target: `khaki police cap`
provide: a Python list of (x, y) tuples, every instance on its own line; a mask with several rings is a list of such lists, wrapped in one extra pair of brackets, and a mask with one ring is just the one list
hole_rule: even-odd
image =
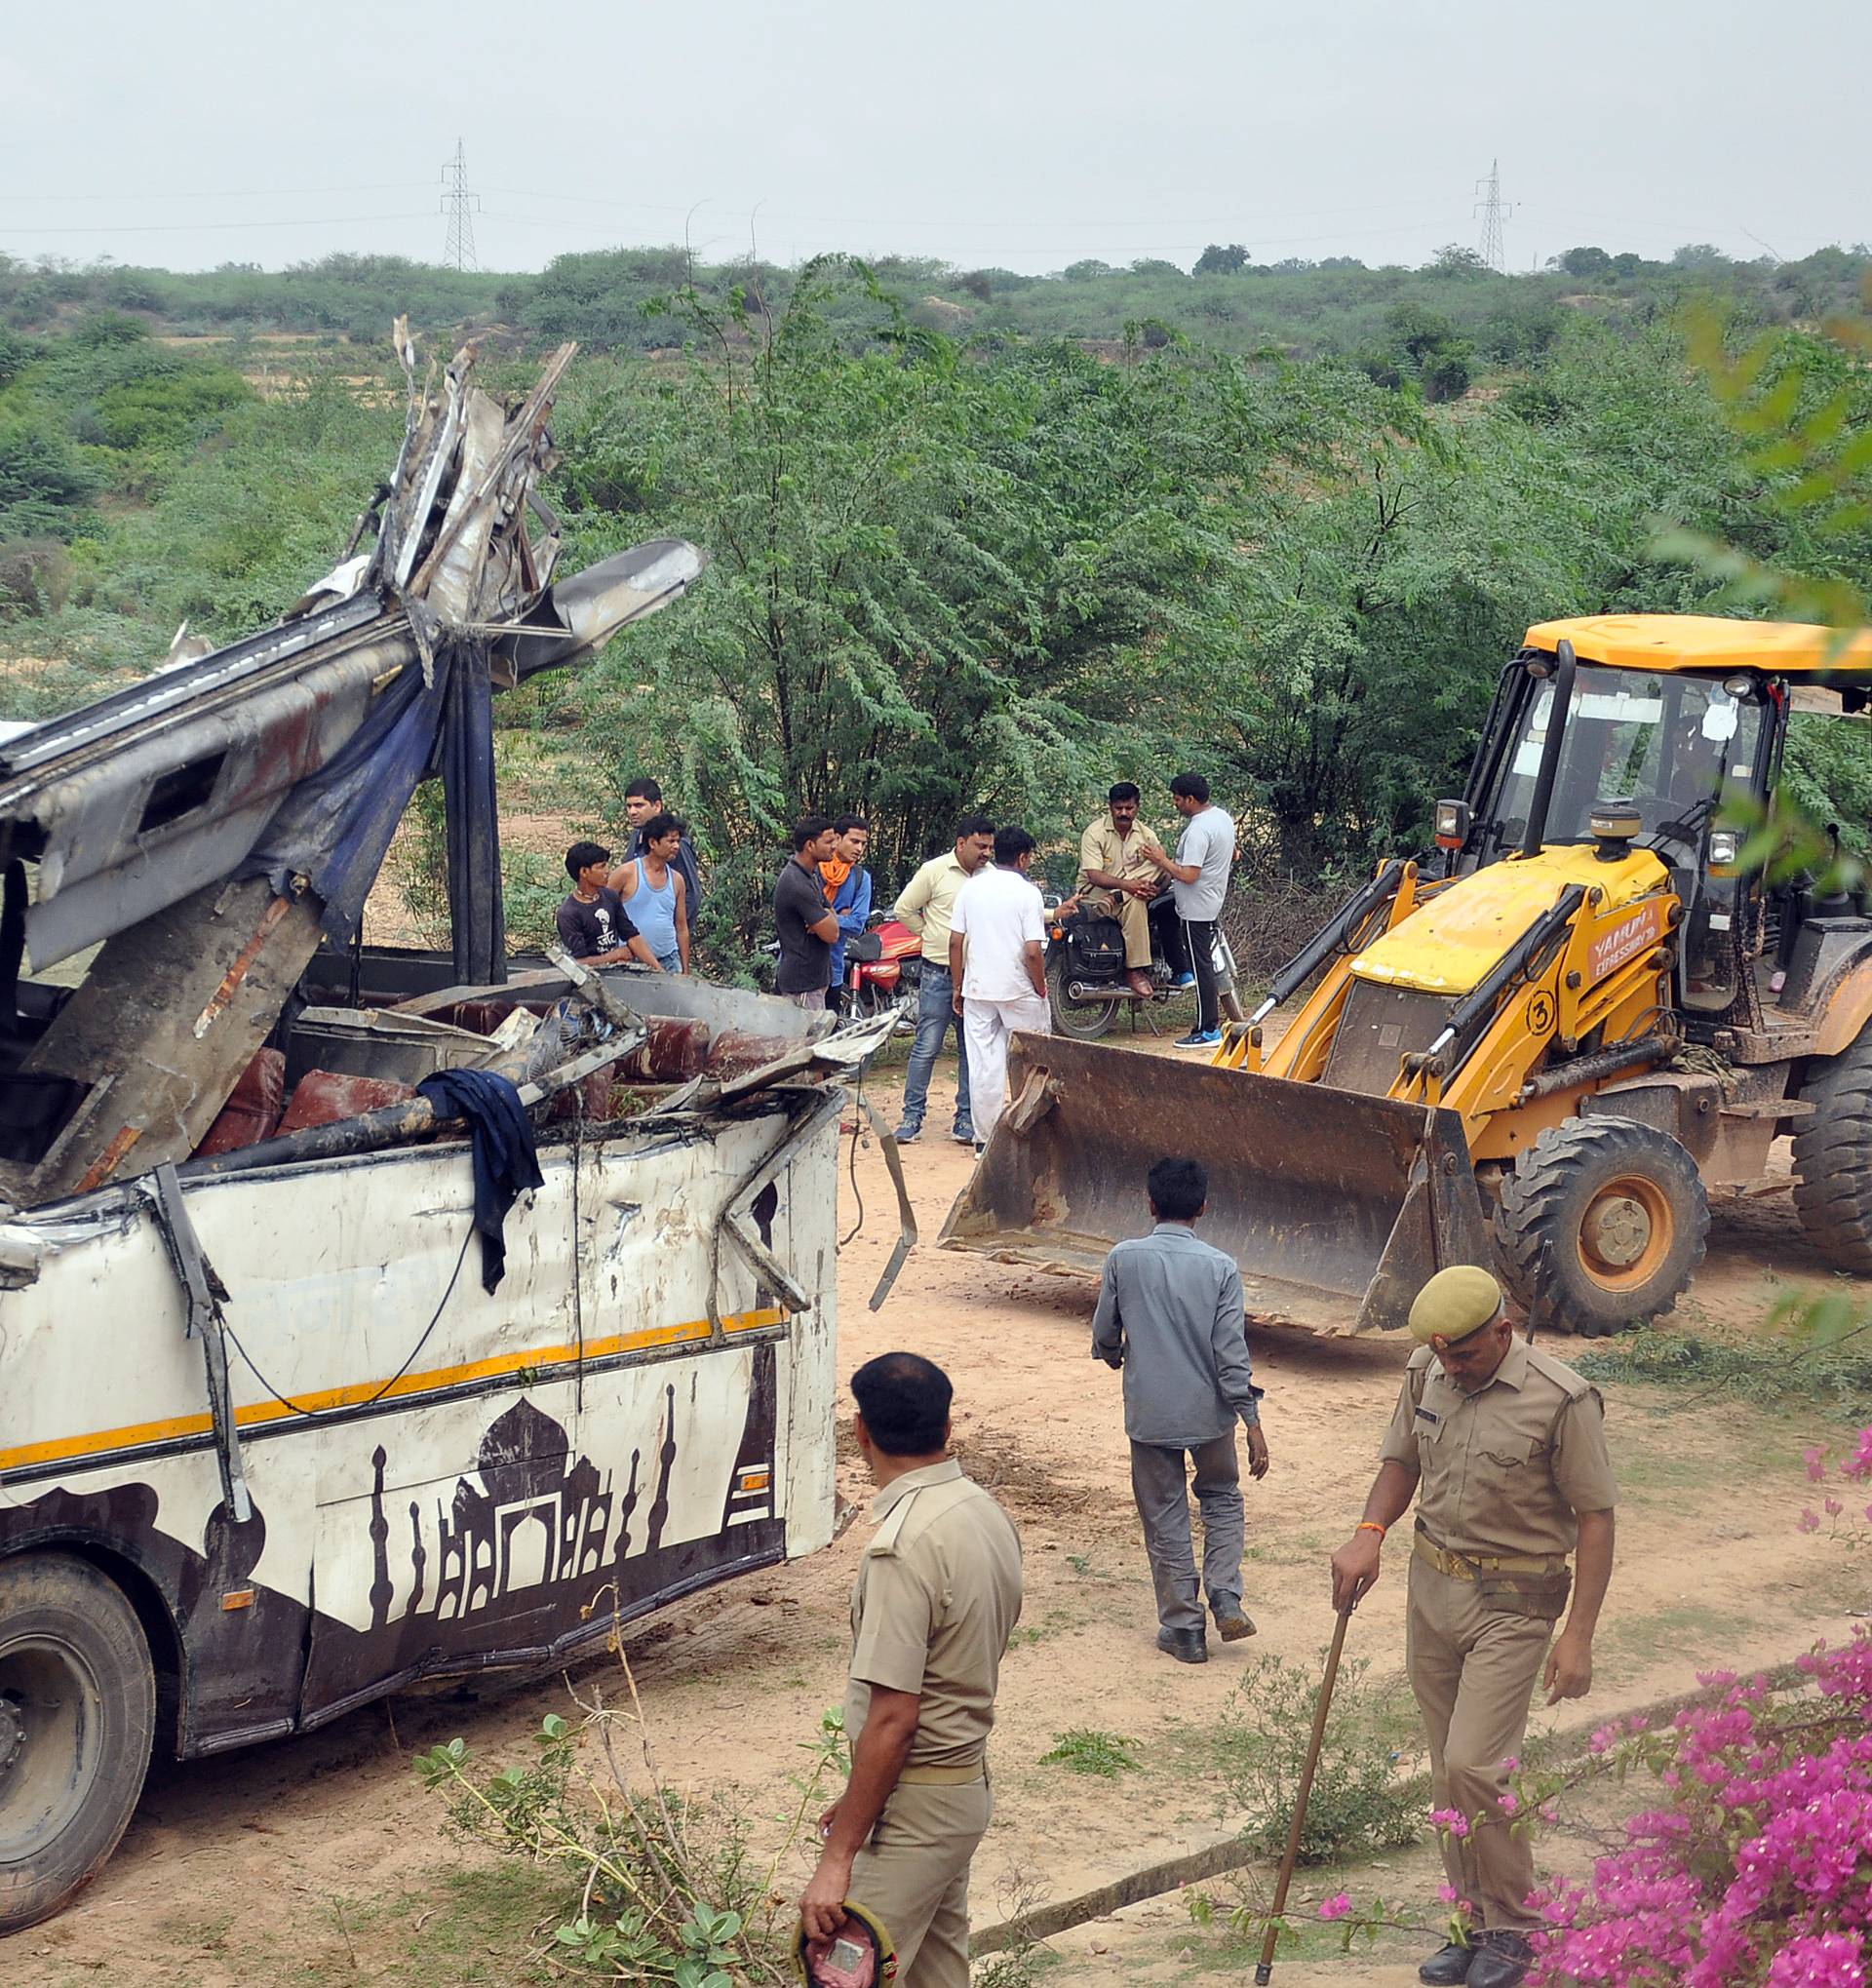
[(1502, 1309), (1503, 1296), (1496, 1280), (1486, 1269), (1470, 1265), (1451, 1266), (1433, 1275), (1417, 1295), (1408, 1317), (1411, 1334), (1421, 1344), (1461, 1342), (1496, 1318)]

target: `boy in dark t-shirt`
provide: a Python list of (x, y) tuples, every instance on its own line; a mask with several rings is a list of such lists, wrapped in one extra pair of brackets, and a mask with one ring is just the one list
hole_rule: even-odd
[(576, 962), (585, 965), (600, 965), (634, 959), (657, 972), (662, 970), (649, 947), (628, 916), (619, 895), (605, 884), (611, 862), (609, 851), (593, 841), (573, 843), (566, 855), (566, 866), (575, 887), (557, 910), (556, 921), (561, 942)]

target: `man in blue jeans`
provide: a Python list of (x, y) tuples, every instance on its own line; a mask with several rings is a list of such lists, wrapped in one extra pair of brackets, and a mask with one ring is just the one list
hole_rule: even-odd
[(950, 1025), (955, 1025), (958, 1061), (956, 1112), (953, 1136), (958, 1144), (973, 1145), (975, 1135), (970, 1111), (967, 1057), (960, 1017), (956, 1013), (949, 952), (951, 917), (961, 885), (991, 858), (994, 840), (994, 823), (984, 815), (970, 813), (956, 823), (954, 849), (923, 863), (898, 899), (893, 914), (922, 940), (917, 1030), (909, 1061), (903, 1116), (895, 1137), (902, 1144), (920, 1138), (932, 1070)]

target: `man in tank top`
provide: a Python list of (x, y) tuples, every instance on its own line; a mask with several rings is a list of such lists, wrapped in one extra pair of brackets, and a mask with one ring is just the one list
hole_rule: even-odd
[(634, 925), (648, 944), (663, 971), (674, 974), (691, 971), (686, 881), (677, 861), (683, 828), (677, 816), (666, 811), (650, 817), (640, 828), (642, 853), (613, 872), (609, 886), (618, 893)]

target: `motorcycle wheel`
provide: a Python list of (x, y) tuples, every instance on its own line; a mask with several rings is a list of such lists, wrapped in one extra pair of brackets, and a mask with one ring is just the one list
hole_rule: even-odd
[(1046, 975), (1050, 1007), (1055, 1031), (1062, 1035), (1080, 1040), (1096, 1040), (1108, 1033), (1114, 1017), (1116, 1002), (1100, 1000), (1089, 1002), (1072, 1000), (1067, 992), (1067, 965), (1062, 954), (1047, 962)]

